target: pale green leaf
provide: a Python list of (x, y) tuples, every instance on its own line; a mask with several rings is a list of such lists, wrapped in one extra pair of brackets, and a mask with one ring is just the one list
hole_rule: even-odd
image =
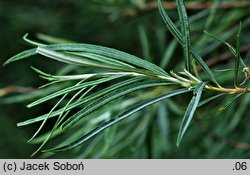
[[(95, 54), (118, 60), (141, 68), (146, 69), (154, 73), (155, 74), (163, 76), (168, 76), (168, 75), (164, 70), (157, 66), (145, 60), (139, 58), (135, 56), (118, 50), (101, 46), (94, 45), (88, 44), (78, 44), (72, 43), (74, 44), (54, 44), (42, 47), (38, 47), (37, 51), (40, 53), (50, 57), (56, 58), (67, 63), (82, 64), (90, 64), (96, 66), (100, 66), (100, 64), (96, 64), (96, 63), (89, 60), (88, 61), (85, 59), (81, 60), (82, 57), (77, 57), (69, 59), (69, 56), (64, 53), (63, 53), (59, 51), (79, 52), (83, 52)], [(5, 62), (5, 65), (10, 63), (11, 62), (20, 60), (36, 54), (36, 49), (30, 49), (32, 50), (25, 51), (11, 58)]]
[(198, 85), (197, 86), (194, 91), (194, 95), (191, 100), (187, 108), (182, 121), (178, 135), (177, 141), (177, 145), (178, 147), (188, 127), (189, 126), (195, 112), (198, 106), (202, 93), (203, 88), (205, 87), (206, 83), (203, 82)]
[[(183, 37), (179, 30), (176, 27), (165, 11), (164, 7), (162, 5), (161, 0), (158, 0), (158, 5), (161, 16), (164, 22), (169, 30), (180, 44), (183, 46), (184, 46), (183, 39), (182, 39)], [(219, 86), (219, 85), (212, 72), (203, 60), (195, 50), (191, 47), (190, 49), (193, 57), (196, 61), (202, 68), (213, 82)]]
[(234, 84), (236, 88), (237, 86), (238, 75), (239, 69), (239, 65), (241, 57), (240, 56), (240, 38), (242, 26), (241, 22), (240, 25), (237, 35), (236, 48), (235, 64), (234, 77)]
[(63, 95), (67, 93), (71, 93), (70, 92), (78, 90), (84, 88), (99, 84), (113, 80), (117, 78), (119, 78), (122, 76), (111, 76), (113, 77), (103, 78), (96, 80), (91, 81), (80, 84), (79, 84), (72, 86), (68, 87), (53, 93), (42, 98), (35, 101), (28, 105), (27, 104), (27, 108), (28, 106), (29, 108), (45, 102), (56, 97)]
[[(206, 31), (204, 31), (205, 34), (219, 42), (224, 44), (228, 47), (231, 52), (235, 57), (236, 59), (237, 55), (237, 52), (235, 48), (230, 44), (229, 43), (224, 41), (212, 34)], [(240, 56), (239, 54), (240, 62), (244, 68), (245, 66), (246, 68), (246, 66), (243, 60)]]
[(238, 99), (242, 94), (243, 96), (243, 93), (238, 93), (240, 94), (235, 94), (231, 95), (231, 96), (227, 102), (223, 107), (222, 107), (218, 109), (222, 111), (223, 110), (224, 110), (235, 102), (237, 98)]
[(199, 102), (198, 107), (200, 107), (218, 98), (224, 95), (225, 95), (225, 93), (221, 93), (221, 94), (216, 95), (208, 98), (204, 100)]
[(185, 93), (186, 93), (192, 90), (186, 88), (182, 88), (184, 89), (175, 90), (168, 92), (160, 96), (154, 98), (142, 103), (132, 107), (123, 112), (117, 116), (106, 122), (105, 122), (99, 126), (92, 130), (88, 133), (76, 140), (66, 145), (61, 147), (45, 150), (42, 152), (56, 152), (69, 150), (74, 148), (82, 144), (96, 135), (102, 132), (102, 131), (127, 118), (133, 114), (145, 108), (146, 107), (170, 97)]
[(4, 64), (4, 66), (12, 62), (24, 59), (25, 58), (30, 57), (37, 54), (36, 52), (36, 48), (28, 50), (27, 50), (20, 53), (14, 56), (7, 60)]
[(165, 81), (143, 81), (145, 82), (141, 82), (135, 83), (131, 85), (125, 86), (110, 93), (105, 95), (89, 104), (81, 110), (79, 111), (67, 120), (62, 124), (62, 129), (66, 129), (65, 130), (71, 127), (81, 119), (85, 116), (89, 114), (95, 110), (112, 101), (113, 100), (125, 95), (126, 95), (132, 92), (146, 88), (160, 86), (165, 86), (173, 84)]
[[(97, 98), (98, 98), (115, 90), (128, 85), (131, 84), (135, 83), (144, 79), (140, 78), (136, 77), (137, 78), (134, 78), (117, 83), (114, 84), (99, 91), (90, 96), (88, 96), (78, 101), (68, 105), (67, 109), (62, 108), (58, 110), (51, 113), (50, 118), (57, 116), (61, 114), (63, 110), (67, 111), (77, 107)], [(39, 116), (38, 117), (27, 120), (23, 122), (20, 122), (16, 125), (20, 126), (23, 126), (38, 122), (39, 122), (45, 119), (46, 115), (47, 114)], [(32, 106), (40, 103), (43, 101), (38, 100), (38, 103), (34, 103)], [(44, 100), (46, 100), (45, 98)]]
[(183, 0), (177, 0), (176, 3), (178, 12), (181, 25), (183, 40), (182, 38), (183, 46), (183, 50), (185, 62), (185, 67), (188, 72), (190, 72), (191, 68), (191, 52), (190, 54), (191, 46), (191, 40), (189, 22), (185, 7), (184, 2)]

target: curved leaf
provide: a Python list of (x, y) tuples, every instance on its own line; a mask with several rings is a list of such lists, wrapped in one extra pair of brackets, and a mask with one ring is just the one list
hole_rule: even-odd
[[(80, 100), (69, 105), (68, 105), (67, 109), (64, 110), (67, 111), (79, 106), (92, 100), (99, 97), (111, 92), (121, 87), (143, 80), (144, 79), (140, 78), (136, 77), (137, 78), (128, 79), (130, 80), (125, 80), (121, 82), (114, 84), (95, 93), (92, 95), (86, 97)], [(46, 115), (47, 114), (34, 118), (21, 122), (18, 123), (17, 126), (23, 126), (38, 122), (39, 122), (45, 119)], [(58, 110), (51, 113), (50, 118), (60, 115), (64, 108), (62, 108)], [(36, 105), (35, 103), (34, 105)]]
[(234, 83), (235, 87), (237, 87), (237, 83), (239, 68), (240, 58), (241, 60), (240, 51), (240, 38), (242, 26), (241, 22), (240, 25), (239, 30), (237, 34), (236, 50), (235, 63), (234, 78)]
[(80, 84), (74, 85), (63, 89), (46, 96), (37, 100), (33, 102), (26, 106), (29, 108), (30, 108), (37, 105), (45, 102), (54, 98), (70, 92), (74, 91), (91, 86), (99, 84), (113, 80), (117, 78), (119, 78), (122, 76), (111, 76), (113, 77), (103, 78), (96, 80), (91, 81)]
[(224, 95), (225, 95), (225, 93), (221, 93), (221, 94), (216, 95), (208, 98), (204, 100), (199, 102), (198, 107), (200, 107), (218, 98)]
[(96, 135), (102, 132), (102, 131), (123, 120), (135, 113), (143, 109), (144, 108), (153, 104), (161, 101), (170, 97), (185, 93), (186, 93), (192, 90), (187, 88), (183, 88), (183, 89), (174, 90), (154, 98), (130, 108), (112, 119), (108, 121), (103, 123), (83, 136), (76, 140), (66, 145), (61, 147), (45, 150), (42, 152), (57, 152), (69, 150), (74, 148), (82, 144)]
[(25, 58), (30, 57), (37, 54), (36, 52), (36, 48), (28, 50), (27, 50), (20, 53), (14, 56), (9, 59), (3, 64), (4, 66), (12, 62), (20, 60)]
[[(183, 39), (182, 39), (183, 37), (179, 30), (176, 27), (172, 21), (167, 14), (163, 6), (162, 5), (161, 0), (158, 0), (159, 11), (162, 18), (165, 24), (169, 30), (180, 44), (183, 46), (184, 46)], [(195, 50), (194, 50), (192, 46), (190, 49), (192, 55), (196, 61), (202, 68), (213, 82), (219, 86), (219, 85), (212, 72), (203, 60)]]
[(176, 3), (178, 12), (181, 25), (182, 32), (183, 38), (183, 50), (185, 61), (185, 67), (188, 72), (192, 71), (191, 70), (191, 55), (190, 51), (191, 45), (191, 40), (189, 22), (185, 7), (183, 0), (177, 0)]
[[(59, 51), (81, 52), (91, 53), (111, 58), (128, 63), (132, 65), (138, 66), (138, 67), (146, 69), (156, 74), (158, 74), (164, 76), (170, 76), (164, 70), (154, 64), (135, 56), (118, 50), (106, 47), (96, 45), (86, 44), (79, 44), (74, 43), (70, 44), (53, 44), (41, 47), (39, 47), (38, 51), (40, 52), (44, 51), (45, 48), (46, 50)], [(11, 63), (11, 62), (20, 60), (36, 54), (36, 49), (30, 49), (32, 50), (25, 51), (11, 58), (5, 62), (5, 65)], [(78, 61), (80, 60), (76, 60), (74, 61)]]
[(132, 92), (146, 88), (160, 86), (164, 86), (174, 84), (164, 81), (143, 81), (145, 82), (141, 82), (135, 83), (131, 85), (125, 86), (112, 92), (101, 97), (102, 98), (97, 99), (89, 104), (81, 110), (79, 111), (67, 120), (62, 124), (62, 129), (66, 129), (65, 130), (71, 127), (81, 119), (85, 116), (89, 114), (95, 110), (99, 108), (112, 101), (113, 100), (130, 93)]
[(244, 94), (245, 93), (238, 93), (240, 94), (235, 94), (231, 95), (231, 96), (227, 102), (223, 107), (219, 108), (219, 110), (224, 110), (235, 102), (235, 100)]
[(200, 100), (201, 94), (202, 96), (202, 91), (206, 84), (206, 83), (203, 82), (198, 85), (197, 86), (194, 91), (194, 95), (191, 100), (187, 108), (182, 121), (178, 135), (177, 141), (177, 145), (178, 147), (180, 143), (190, 123), (193, 117), (194, 113), (198, 106)]

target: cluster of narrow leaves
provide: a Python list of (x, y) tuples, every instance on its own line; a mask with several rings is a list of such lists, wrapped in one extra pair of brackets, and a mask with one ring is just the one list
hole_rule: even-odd
[[(176, 3), (181, 27), (181, 31), (179, 31), (167, 14), (162, 5), (160, 0), (158, 0), (159, 11), (168, 29), (182, 46), (185, 63), (185, 67), (184, 71), (177, 74), (173, 72), (168, 73), (161, 68), (147, 61), (130, 54), (110, 48), (95, 45), (71, 43), (63, 43), (45, 44), (28, 39), (26, 34), (23, 39), (36, 46), (35, 48), (22, 52), (9, 59), (5, 64), (24, 59), (38, 54), (57, 61), (83, 68), (82, 74), (75, 74), (53, 75), (45, 73), (40, 70), (32, 68), (42, 77), (50, 82), (42, 87), (50, 86), (61, 83), (69, 82), (70, 85), (62, 88), (27, 105), (30, 108), (56, 99), (57, 101), (49, 112), (43, 115), (18, 123), (18, 126), (23, 126), (35, 123), (40, 122), (40, 126), (29, 141), (30, 143), (36, 139), (47, 122), (54, 118), (55, 122), (51, 131), (42, 138), (42, 143), (34, 154), (40, 151), (49, 152), (57, 152), (72, 149), (80, 145), (110, 127), (127, 118), (133, 114), (151, 105), (177, 95), (193, 92), (193, 96), (184, 114), (177, 139), (177, 146), (179, 145), (192, 119), (197, 108), (214, 99), (220, 96), (220, 94), (200, 102), (202, 92), (206, 89), (213, 89), (209, 83), (203, 81), (199, 78), (197, 69), (194, 62), (200, 66), (209, 78), (210, 83), (216, 84), (216, 88), (220, 88), (220, 86), (211, 70), (191, 45), (191, 39), (189, 21), (183, 0), (177, 0)], [(46, 143), (54, 136), (65, 133), (71, 129), (79, 127), (79, 133), (81, 130), (82, 120), (87, 117), (96, 117), (100, 116), (100, 109), (105, 107), (105, 105), (121, 98), (128, 101), (130, 95), (137, 91), (141, 91), (147, 95), (137, 98), (131, 102), (114, 116), (109, 116), (99, 121), (94, 128), (92, 128), (86, 133), (80, 133), (78, 137), (71, 140), (54, 148), (42, 150)], [(239, 29), (236, 49), (226, 43), (236, 58), (235, 65), (235, 85), (236, 87), (240, 61), (244, 67), (244, 64), (239, 53), (240, 43), (239, 39), (240, 31)], [(152, 88), (159, 88), (159, 90), (151, 94), (143, 90)], [(197, 76), (192, 75), (191, 71), (192, 69), (196, 72)]]

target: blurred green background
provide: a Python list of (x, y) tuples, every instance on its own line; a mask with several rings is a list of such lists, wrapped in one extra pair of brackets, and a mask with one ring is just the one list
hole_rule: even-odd
[[(19, 0), (0, 0), (0, 66), (8, 58), (23, 50), (31, 47), (21, 39), (26, 32), (33, 37), (38, 33), (64, 38), (78, 42), (102, 45), (115, 48), (145, 58), (154, 63), (160, 65), (166, 70), (180, 70), (181, 66), (181, 49), (166, 29), (155, 6), (155, 1), (137, 0)], [(160, 116), (164, 113), (168, 118), (156, 117), (151, 118), (146, 122), (153, 123), (140, 133), (152, 133), (144, 137), (136, 147), (132, 139), (118, 154), (96, 154), (102, 147), (98, 147), (85, 157), (76, 156), (72, 152), (56, 154), (53, 158), (69, 158), (73, 157), (84, 158), (192, 158), (250, 158), (250, 147), (246, 142), (250, 142), (249, 95), (245, 95), (237, 102), (233, 104), (231, 108), (222, 113), (214, 110), (220, 104), (214, 103), (205, 111), (201, 110), (196, 113), (204, 123), (197, 121), (190, 128), (183, 144), (179, 149), (175, 147), (176, 136), (183, 112), (187, 103), (186, 99), (178, 98), (167, 102), (151, 110), (152, 116)], [(222, 55), (228, 53), (228, 48), (204, 37), (203, 30), (206, 29), (211, 32), (234, 44), (240, 20), (243, 24), (242, 45), (246, 49), (242, 51), (242, 55), (248, 64), (250, 55), (249, 49), (250, 37), (250, 15), (249, 6), (240, 8), (232, 6), (225, 9), (219, 6), (222, 1), (211, 1), (210, 2), (218, 5), (219, 9), (209, 9), (205, 7), (187, 10), (191, 20), (192, 38), (192, 43), (205, 60), (212, 59), (220, 69), (234, 64), (227, 59), (218, 61)], [(0, 158), (29, 158), (36, 146), (25, 143), (35, 130), (37, 126), (33, 126), (17, 128), (16, 123), (38, 115), (49, 109), (45, 104), (39, 108), (29, 109), (25, 107), (32, 99), (22, 101), (15, 97), (18, 93), (14, 92), (7, 95), (2, 95), (2, 99), (14, 96), (17, 102), (0, 101)], [(54, 72), (63, 65), (43, 58), (34, 57), (27, 60), (14, 63), (0, 69), (0, 90), (12, 86), (36, 88), (44, 83), (30, 68), (31, 65), (47, 72)], [(228, 85), (231, 73), (217, 74), (220, 80)], [(175, 22), (178, 18), (176, 9), (169, 7), (168, 12)], [(223, 1), (233, 4), (249, 1)], [(203, 128), (208, 124), (215, 134)], [(166, 122), (165, 130), (161, 130), (161, 122)], [(166, 57), (172, 58), (164, 62), (160, 61)], [(171, 44), (173, 52), (168, 52)], [(106, 152), (112, 152), (112, 148)], [(199, 1), (201, 4), (206, 1)], [(139, 136), (134, 139), (138, 140)]]

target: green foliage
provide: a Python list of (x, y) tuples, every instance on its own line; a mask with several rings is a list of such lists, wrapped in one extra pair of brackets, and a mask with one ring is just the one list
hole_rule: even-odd
[[(183, 39), (183, 34), (181, 34), (174, 24), (168, 16), (163, 7), (160, 0), (158, 0), (158, 4), (160, 12), (161, 15), (166, 25), (169, 30), (174, 36), (177, 40), (182, 46), (184, 50), (185, 56), (185, 66), (189, 68), (190, 66), (190, 59), (189, 52), (191, 52), (191, 53), (194, 58), (200, 65), (203, 69), (209, 76), (212, 81), (218, 85), (218, 84), (212, 72), (211, 71), (199, 55), (189, 46), (190, 44), (190, 39), (189, 32), (185, 30), (187, 30), (188, 24), (186, 23), (184, 27), (184, 23), (183, 26), (182, 26), (185, 37), (184, 42)], [(179, 12), (181, 18), (186, 18), (185, 12)], [(189, 51), (186, 50), (189, 49)], [(185, 23), (184, 21), (182, 22)], [(182, 6), (181, 8), (183, 8)]]
[(190, 73), (191, 67), (191, 61), (192, 63), (191, 56), (191, 49), (190, 51), (191, 45), (191, 41), (190, 30), (189, 21), (188, 19), (186, 10), (184, 5), (184, 1), (182, 0), (177, 0), (176, 3), (177, 8), (179, 16), (179, 18), (181, 25), (183, 40), (182, 38), (183, 46), (183, 50), (185, 62), (185, 67)]
[[(0, 103), (13, 103), (33, 99), (26, 107), (34, 109), (46, 107), (37, 117), (33, 116), (29, 119), (18, 123), (17, 126), (28, 126), (32, 124), (40, 124), (29, 141), (30, 144), (40, 144), (32, 156), (39, 155), (43, 158), (60, 156), (60, 152), (65, 151), (61, 157), (90, 158), (155, 158), (184, 157), (180, 154), (174, 154), (176, 150), (190, 152), (191, 157), (224, 157), (228, 150), (223, 141), (237, 147), (240, 143), (219, 137), (214, 136), (209, 127), (215, 128), (214, 132), (224, 135), (230, 135), (239, 125), (247, 126), (244, 121), (248, 111), (249, 97), (249, 80), (248, 55), (243, 56), (241, 47), (250, 40), (244, 41), (244, 28), (248, 27), (250, 22), (248, 10), (224, 12), (221, 14), (216, 10), (224, 4), (216, 0), (216, 6), (210, 11), (206, 9), (192, 14), (187, 10), (183, 0), (177, 0), (176, 5), (179, 19), (176, 23), (174, 17), (175, 10), (170, 11), (169, 12), (160, 0), (151, 3), (158, 4), (159, 11), (166, 28), (160, 23), (148, 29), (149, 25), (141, 24), (136, 24), (141, 51), (140, 55), (145, 59), (120, 50), (93, 44), (80, 43), (39, 33), (35, 39), (27, 34), (22, 38), (34, 47), (15, 55), (6, 61), (4, 65), (31, 57), (45, 57), (67, 66), (61, 66), (53, 74), (49, 74), (36, 68), (32, 68), (46, 83), (40, 89), (30, 93), (0, 98)], [(122, 1), (102, 1), (100, 5), (104, 7), (110, 6), (115, 9), (110, 16), (111, 21), (115, 21), (127, 15), (132, 18), (138, 14), (131, 11), (145, 10), (147, 5), (146, 1), (128, 4)], [(234, 57), (234, 64), (230, 60), (226, 64), (210, 65), (206, 58), (221, 55), (221, 49), (225, 43)], [(205, 155), (200, 154), (205, 147), (211, 147), (212, 144), (214, 148)], [(242, 19), (239, 27), (230, 28), (229, 23), (238, 23), (238, 19)], [(228, 13), (226, 23), (218, 23), (218, 19), (227, 15), (223, 13)], [(232, 38), (236, 44), (235, 47), (225, 41)], [(218, 145), (213, 145), (211, 137), (219, 139)], [(245, 134), (240, 141), (248, 141), (250, 135)], [(231, 157), (246, 155), (240, 150)], [(215, 35), (205, 32), (210, 38), (203, 34), (204, 29), (217, 34)], [(189, 127), (194, 123), (200, 125), (202, 129), (195, 127)], [(178, 42), (183, 51), (183, 55), (179, 53)], [(203, 132), (212, 135), (205, 138)], [(210, 28), (215, 22), (218, 27)], [(224, 125), (225, 122), (229, 123), (226, 130)], [(196, 149), (196, 142), (201, 143)], [(159, 20), (160, 16), (156, 15), (155, 19)], [(41, 64), (42, 70), (47, 68)], [(232, 81), (234, 86), (229, 86)], [(234, 119), (227, 121), (229, 117)], [(157, 45), (155, 40), (160, 41)], [(149, 33), (148, 30), (155, 30)], [(215, 36), (221, 33), (220, 37)], [(131, 28), (131, 32), (136, 28)], [(237, 134), (233, 137), (237, 138)]]
[(202, 93), (202, 91), (206, 84), (204, 83), (200, 83), (195, 89), (193, 93), (194, 93), (194, 95), (191, 100), (188, 106), (184, 115), (183, 120), (181, 124), (180, 129), (177, 140), (177, 145), (178, 147), (180, 143), (190, 123), (193, 117), (194, 113), (198, 106)]
[(170, 97), (184, 93), (189, 92), (190, 90), (186, 88), (184, 89), (174, 90), (165, 94), (162, 95), (154, 98), (142, 103), (132, 107), (125, 111), (120, 114), (112, 119), (108, 120), (110, 121), (105, 122), (82, 137), (75, 141), (59, 148), (57, 148), (49, 150), (45, 150), (45, 152), (48, 151), (52, 151), (56, 152), (61, 151), (65, 151), (74, 148), (78, 146), (102, 131), (115, 124), (128, 117), (136, 112), (140, 111), (141, 110), (146, 107), (163, 100)]

